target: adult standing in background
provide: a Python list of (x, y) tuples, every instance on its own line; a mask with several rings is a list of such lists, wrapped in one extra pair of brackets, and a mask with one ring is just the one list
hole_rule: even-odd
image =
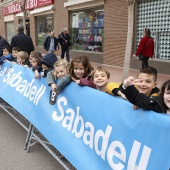
[(3, 48), (8, 45), (10, 44), (0, 35), (0, 56), (3, 56)]
[(58, 37), (61, 48), (61, 59), (64, 59), (64, 56), (66, 52), (66, 56), (67, 62), (70, 62), (69, 49), (70, 44), (71, 46), (70, 40), (70, 36), (67, 31), (67, 28), (62, 28), (61, 33)]
[(148, 62), (149, 58), (153, 58), (154, 56), (154, 40), (151, 36), (151, 32), (150, 29), (146, 28), (144, 30), (144, 35), (142, 39), (141, 39), (136, 52), (133, 56), (134, 57), (139, 56), (137, 55), (141, 54), (143, 55), (142, 64), (142, 68), (146, 67), (148, 66)]
[(46, 51), (48, 51), (48, 53), (55, 53), (53, 52), (58, 51), (59, 47), (58, 40), (54, 35), (54, 31), (51, 31), (49, 37), (48, 35), (44, 42), (43, 46)]
[(35, 48), (34, 47), (32, 39), (28, 35), (24, 34), (24, 26), (20, 24), (17, 26), (17, 28), (18, 34), (13, 36), (11, 42), (12, 49), (14, 47), (18, 47), (22, 50), (20, 51), (24, 51), (26, 52), (30, 55), (31, 52), (34, 51)]

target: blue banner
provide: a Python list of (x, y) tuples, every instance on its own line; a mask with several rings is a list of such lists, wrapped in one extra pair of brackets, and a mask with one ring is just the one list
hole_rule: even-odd
[(86, 170), (107, 170), (111, 169), (118, 170), (169, 170), (170, 166), (170, 116), (165, 114), (161, 114), (150, 111), (137, 110), (133, 110), (132, 106), (129, 102), (124, 100), (88, 87), (82, 87), (74, 83), (72, 83), (64, 89), (64, 90), (58, 97), (55, 105), (50, 105), (49, 103), (50, 87), (47, 87), (46, 78), (35, 79), (33, 73), (30, 68), (26, 68), (6, 61), (0, 71), (0, 97), (3, 99), (19, 112), (37, 128), (57, 150), (59, 150), (77, 169)]

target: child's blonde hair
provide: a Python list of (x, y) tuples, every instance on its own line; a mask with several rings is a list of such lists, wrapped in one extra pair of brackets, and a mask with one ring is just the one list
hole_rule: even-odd
[(55, 70), (55, 67), (64, 66), (62, 67), (66, 68), (67, 72), (69, 72), (69, 69), (70, 65), (65, 59), (61, 59), (61, 60), (56, 61), (54, 65), (54, 68), (53, 75), (56, 81), (57, 77), (57, 74)]
[(27, 60), (28, 58), (28, 53), (24, 51), (21, 51), (17, 53), (17, 57), (21, 58), (21, 60)]

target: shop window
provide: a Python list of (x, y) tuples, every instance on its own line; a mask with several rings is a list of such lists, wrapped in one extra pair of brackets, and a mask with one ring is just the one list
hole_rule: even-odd
[(72, 25), (72, 49), (78, 50), (91, 51), (97, 52), (101, 52), (103, 51), (104, 27), (104, 9), (102, 8), (98, 9), (90, 9), (76, 12), (72, 12), (71, 19)]
[(48, 35), (50, 31), (54, 29), (53, 22), (54, 24), (53, 18), (53, 14), (48, 14), (50, 15), (37, 16), (37, 27), (36, 25), (37, 33), (37, 45), (39, 46), (43, 46), (44, 41), (45, 39)]
[(14, 35), (15, 35), (14, 26), (14, 22), (12, 21), (8, 22), (5, 23), (6, 28), (6, 32), (7, 38), (6, 38), (9, 44), (10, 42), (11, 44), (11, 40)]

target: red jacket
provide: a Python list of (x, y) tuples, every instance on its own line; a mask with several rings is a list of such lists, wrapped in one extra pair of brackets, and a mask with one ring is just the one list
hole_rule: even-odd
[(151, 37), (145, 37), (147, 36), (143, 37), (140, 41), (139, 46), (138, 44), (138, 48), (135, 54), (137, 57), (140, 53), (141, 54), (146, 57), (152, 58), (154, 54), (154, 39)]

